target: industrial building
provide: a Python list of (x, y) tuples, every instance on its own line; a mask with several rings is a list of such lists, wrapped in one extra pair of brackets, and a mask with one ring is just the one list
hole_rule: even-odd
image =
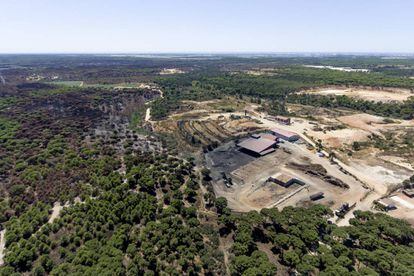
[(242, 141), (236, 146), (240, 147), (240, 150), (256, 157), (263, 156), (274, 151), (277, 144), (277, 139), (272, 139), (264, 138), (260, 135), (254, 134), (256, 135), (252, 135), (252, 137)]
[(292, 142), (296, 141), (300, 139), (299, 135), (293, 132), (292, 132), (285, 130), (277, 128), (273, 128), (270, 132), (278, 138), (281, 139), (291, 142)]
[(280, 123), (280, 124), (289, 125), (291, 124), (291, 119), (289, 117), (277, 116), (266, 116), (265, 119), (266, 119)]
[(260, 136), (259, 138), (265, 139), (273, 141), (277, 141), (278, 139), (275, 135), (268, 133), (263, 133), (258, 136)]
[(322, 192), (318, 192), (309, 196), (310, 200), (315, 201), (320, 199), (324, 197), (324, 193)]
[(395, 204), (391, 199), (387, 198), (384, 198), (377, 201), (376, 202), (378, 205), (386, 211), (397, 209), (396, 205)]
[(276, 115), (275, 120), (278, 122), (282, 124), (289, 125), (291, 124), (291, 119), (289, 117), (277, 116)]
[(285, 173), (280, 172), (276, 174), (270, 177), (269, 177), (267, 181), (276, 183), (286, 188), (290, 186), (295, 183), (302, 185), (304, 185), (306, 184), (302, 181), (290, 175)]

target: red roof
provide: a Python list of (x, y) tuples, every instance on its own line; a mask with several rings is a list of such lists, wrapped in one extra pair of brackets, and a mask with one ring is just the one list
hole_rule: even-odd
[(260, 137), (264, 139), (275, 141), (277, 140), (277, 137), (274, 135), (267, 133), (262, 133), (264, 134), (260, 134)]
[(267, 139), (260, 138), (258, 139), (250, 138), (248, 139), (247, 139), (238, 144), (238, 146), (260, 154), (264, 151), (273, 146), (276, 144), (276, 141), (274, 141)]
[(277, 116), (276, 115), (276, 119), (280, 120), (284, 120), (287, 121), (291, 119), (289, 117)]

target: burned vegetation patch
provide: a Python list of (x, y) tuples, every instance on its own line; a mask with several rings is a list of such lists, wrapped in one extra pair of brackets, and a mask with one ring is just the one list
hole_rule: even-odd
[[(93, 135), (93, 130), (102, 125), (110, 129), (114, 126), (105, 122), (114, 117), (118, 118), (114, 123), (128, 121), (134, 103), (142, 103), (154, 96), (151, 91), (141, 90), (130, 90), (124, 91), (106, 90), (95, 88), (62, 88), (41, 84), (32, 84), (26, 83), (8, 90), (8, 97), (18, 97), (19, 101), (0, 111), (0, 119), (2, 123), (0, 129), (0, 168), (1, 194), (3, 198), (8, 198), (10, 212), (10, 216), (25, 210), (27, 205), (39, 200), (48, 203), (71, 200), (77, 196), (92, 196), (100, 187), (95, 185), (94, 178), (98, 175), (108, 175), (120, 167), (120, 157), (113, 145), (105, 143)], [(111, 131), (111, 135), (119, 134)]]

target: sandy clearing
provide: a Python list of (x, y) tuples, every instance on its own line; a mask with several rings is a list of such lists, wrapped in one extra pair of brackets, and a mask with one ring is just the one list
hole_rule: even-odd
[(349, 128), (347, 129), (341, 129), (330, 131), (326, 131), (326, 133), (320, 131), (316, 131), (312, 130), (315, 125), (311, 124), (309, 121), (302, 119), (293, 119), (293, 124), (289, 125), (283, 125), (266, 119), (260, 118), (260, 120), (263, 124), (262, 126), (270, 128), (276, 127), (285, 130), (294, 132), (300, 135), (303, 140), (304, 140), (315, 147), (315, 143), (308, 137), (311, 137), (315, 140), (321, 139), (323, 142), (323, 144), (327, 144), (333, 148), (337, 148), (343, 146), (343, 144), (351, 144), (355, 141), (365, 141), (370, 133), (362, 130)]
[(346, 144), (350, 145), (351, 144), (356, 141), (360, 142), (368, 140), (369, 132), (363, 130), (349, 128), (345, 129), (342, 129), (325, 132), (327, 133), (312, 131), (308, 131), (307, 134), (317, 139), (321, 139), (323, 142), (323, 144), (327, 144), (333, 148), (339, 148)]
[(62, 206), (60, 203), (61, 202), (55, 202), (53, 207), (52, 209), (52, 213), (50, 219), (49, 217), (48, 223), (53, 223), (55, 219), (57, 219), (59, 217), (60, 213), (63, 208), (64, 207), (69, 205)]
[(5, 239), (6, 229), (5, 229), (1, 231), (0, 232), (0, 265), (1, 267), (4, 263), (4, 257), (5, 253), (4, 255), (5, 247)]
[(388, 187), (399, 184), (404, 180), (411, 176), (410, 172), (402, 167), (393, 169), (387, 168), (386, 164), (381, 164), (381, 162), (375, 162), (375, 165), (368, 164), (370, 160), (368, 155), (367, 158), (363, 160), (354, 159), (349, 162), (349, 166), (347, 166), (347, 170), (351, 170), (357, 177), (366, 183), (369, 183), (371, 187), (379, 193), (385, 195), (388, 191)]
[(407, 130), (404, 128), (414, 128), (414, 120), (402, 120), (394, 119), (388, 124), (385, 117), (377, 116), (364, 113), (358, 113), (356, 114), (337, 117), (338, 121), (348, 126), (348, 127), (355, 128), (367, 131), (378, 135), (382, 135), (382, 131), (383, 132), (390, 130)]
[(337, 119), (341, 122), (349, 126), (350, 127), (361, 129), (373, 133), (380, 135), (379, 129), (383, 129), (385, 127), (389, 127), (389, 125), (388, 124), (384, 124), (384, 118), (379, 116), (376, 116), (364, 113), (359, 113), (357, 114), (351, 115), (338, 117)]
[(390, 198), (392, 200), (396, 203), (397, 209), (388, 212), (388, 214), (394, 217), (406, 220), (413, 226), (414, 226), (414, 218), (413, 214), (414, 204), (414, 199), (406, 196), (406, 195), (401, 192), (392, 195)]
[(405, 168), (409, 170), (414, 171), (414, 169), (413, 165), (408, 162), (407, 161), (407, 160), (401, 157), (395, 156), (379, 156), (377, 157), (383, 160), (394, 164)]
[(178, 68), (165, 68), (158, 74), (163, 75), (180, 74), (186, 73), (186, 72)]
[(218, 103), (223, 100), (218, 99), (214, 99), (212, 100), (201, 101), (189, 100), (183, 100), (182, 103), (189, 104), (193, 104), (199, 106), (204, 106), (210, 104)]
[(348, 67), (344, 67), (330, 66), (312, 65), (305, 65), (303, 66), (308, 68), (323, 69), (327, 69), (340, 71), (349, 72), (362, 72), (367, 73), (371, 71), (368, 69), (359, 69)]
[(407, 89), (403, 89), (393, 88), (382, 89), (354, 88), (323, 88), (319, 89), (312, 90), (300, 92), (303, 93), (315, 94), (324, 95), (344, 95), (355, 98), (372, 101), (379, 102), (403, 101), (407, 100), (410, 96), (414, 96), (414, 93)]
[(410, 209), (414, 209), (414, 204), (411, 203), (403, 199), (398, 196), (391, 196), (393, 197), (389, 197), (393, 200)]

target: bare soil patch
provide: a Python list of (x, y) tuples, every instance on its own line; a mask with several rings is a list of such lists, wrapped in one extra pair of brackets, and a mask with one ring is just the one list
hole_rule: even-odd
[(161, 75), (165, 75), (180, 74), (186, 73), (185, 71), (179, 68), (163, 68), (165, 69), (161, 70), (159, 74)]
[(354, 142), (359, 142), (367, 140), (370, 133), (366, 131), (357, 129), (348, 128), (344, 129), (329, 131), (324, 133), (324, 132), (309, 131), (309, 136), (310, 134), (314, 138), (322, 140), (324, 145), (328, 145), (332, 148), (339, 148), (345, 145), (350, 145)]
[(335, 87), (330, 88), (321, 88), (312, 90), (304, 91), (303, 93), (317, 94), (324, 95), (344, 95), (355, 98), (372, 101), (379, 102), (389, 102), (396, 101), (401, 102), (407, 100), (410, 96), (414, 96), (413, 92), (407, 89), (395, 88), (375, 88), (355, 87), (349, 88)]
[(394, 217), (406, 220), (413, 226), (414, 226), (414, 215), (413, 217), (414, 198), (411, 198), (407, 196), (401, 192), (399, 192), (389, 197), (395, 204), (397, 208), (397, 209), (388, 212), (388, 214)]
[(340, 121), (350, 127), (359, 129), (380, 135), (381, 135), (380, 130), (384, 130), (384, 128), (390, 128), (400, 123), (400, 121), (393, 119), (394, 123), (387, 123), (383, 117), (368, 114), (364, 113), (360, 113), (356, 114), (344, 116), (336, 118)]

